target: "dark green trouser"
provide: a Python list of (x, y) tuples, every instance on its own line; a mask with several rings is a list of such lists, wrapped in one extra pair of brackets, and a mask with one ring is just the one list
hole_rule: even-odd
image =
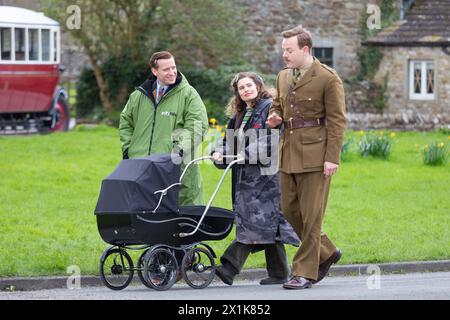
[(240, 272), (244, 265), (244, 264), (250, 253), (256, 252), (261, 250), (265, 250), (266, 263), (266, 267), (269, 277), (283, 278), (287, 278), (290, 272), (284, 244), (282, 242), (278, 242), (269, 244), (244, 244), (234, 240), (226, 250), (220, 259), (223, 266), (236, 276)]

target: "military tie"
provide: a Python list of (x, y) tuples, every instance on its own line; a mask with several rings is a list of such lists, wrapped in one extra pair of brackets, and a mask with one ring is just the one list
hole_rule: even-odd
[(299, 82), (297, 81), (300, 81), (302, 74), (300, 69), (293, 69), (293, 73), (291, 81), (293, 87), (294, 86)]

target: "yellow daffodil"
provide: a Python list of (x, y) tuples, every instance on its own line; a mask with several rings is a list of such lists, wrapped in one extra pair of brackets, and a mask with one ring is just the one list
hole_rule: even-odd
[(390, 133), (390, 138), (392, 139), (397, 135), (393, 132)]

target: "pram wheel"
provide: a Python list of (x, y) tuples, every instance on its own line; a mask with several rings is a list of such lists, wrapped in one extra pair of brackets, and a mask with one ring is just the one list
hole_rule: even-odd
[(108, 248), (103, 254), (100, 260), (99, 268), (102, 281), (107, 287), (113, 290), (121, 290), (127, 287), (133, 278), (134, 270), (132, 259), (126, 251), (120, 248)]
[(213, 258), (211, 254), (206, 250), (202, 248), (194, 248), (187, 252), (183, 258), (182, 262), (181, 271), (184, 279), (187, 284), (191, 287), (195, 289), (202, 289), (206, 287), (213, 281), (215, 274), (215, 263)]
[(162, 291), (170, 289), (175, 283), (177, 279), (178, 268), (178, 264), (175, 257), (168, 249), (162, 248), (158, 248), (156, 249), (147, 251), (144, 257), (144, 272), (143, 276), (147, 284), (152, 288), (156, 290)]

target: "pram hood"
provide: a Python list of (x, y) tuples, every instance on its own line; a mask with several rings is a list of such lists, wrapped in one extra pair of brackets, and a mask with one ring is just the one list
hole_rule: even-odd
[[(180, 166), (172, 161), (170, 154), (159, 154), (141, 158), (122, 160), (116, 169), (106, 178), (102, 182), (100, 193), (95, 211), (95, 215), (115, 213), (139, 213), (148, 212), (154, 210), (158, 204), (161, 193), (154, 194), (155, 191), (164, 189), (175, 183), (178, 183), (180, 178)], [(174, 212), (178, 210), (178, 198), (179, 186), (175, 186), (168, 190), (161, 203), (158, 212)]]

